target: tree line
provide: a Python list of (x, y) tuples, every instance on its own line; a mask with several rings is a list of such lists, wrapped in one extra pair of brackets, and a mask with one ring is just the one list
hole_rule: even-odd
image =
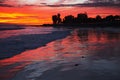
[(108, 23), (113, 22), (120, 21), (120, 15), (109, 15), (103, 18), (99, 15), (98, 15), (94, 18), (88, 17), (87, 13), (81, 13), (77, 14), (77, 17), (72, 16), (74, 15), (69, 15), (65, 16), (62, 20), (61, 18), (61, 14), (59, 12), (57, 15), (53, 15), (52, 18), (53, 24), (81, 24), (94, 23), (106, 23), (110, 22)]

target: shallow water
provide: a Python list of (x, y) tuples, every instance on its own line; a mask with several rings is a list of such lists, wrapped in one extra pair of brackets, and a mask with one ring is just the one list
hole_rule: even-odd
[[(73, 29), (69, 35), (64, 38), (55, 40), (52, 41), (43, 46), (35, 48), (36, 49), (28, 50), (24, 51), (17, 55), (8, 59), (0, 60), (0, 76), (2, 80), (76, 80), (103, 80), (120, 80), (119, 74), (120, 72), (120, 49), (119, 51), (120, 43), (120, 29), (108, 28), (100, 29), (102, 28), (96, 29), (91, 28), (87, 29), (82, 28), (80, 29)], [(6, 74), (1, 74), (4, 73)]]
[(27, 50), (35, 49), (39, 47), (43, 46), (52, 41), (66, 37), (69, 33), (70, 31), (66, 29), (62, 30), (64, 29), (59, 29), (50, 27), (46, 28), (47, 27), (25, 27), (25, 29), (9, 30), (9, 27), (8, 30), (0, 31), (0, 35), (1, 33), (0, 38), (0, 59), (2, 59), (14, 56), (15, 55), (19, 54)]
[[(13, 36), (20, 36), (20, 35), (30, 35), (30, 34), (49, 34), (49, 33), (52, 33), (53, 31), (58, 31), (58, 29), (52, 27), (32, 27), (32, 26), (28, 26), (28, 27), (22, 27), (23, 29), (19, 29), (19, 27), (16, 27), (15, 28), (14, 27), (12, 28), (13, 30), (10, 30), (11, 28), (7, 27), (6, 30), (0, 31), (0, 34), (2, 34), (2, 35), (0, 35), (0, 40), (1, 38), (9, 38), (9, 37), (13, 37)], [(59, 30), (62, 31), (62, 29)], [(1, 28), (1, 27), (0, 27)], [(18, 29), (17, 29), (18, 28)], [(7, 29), (8, 29), (8, 30)], [(15, 30), (14, 30), (15, 29)]]

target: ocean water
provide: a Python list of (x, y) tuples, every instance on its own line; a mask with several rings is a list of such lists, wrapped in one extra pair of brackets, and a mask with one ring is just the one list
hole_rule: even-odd
[[(75, 78), (79, 80), (81, 79), (84, 80), (120, 80), (119, 74), (120, 72), (120, 29), (110, 28), (78, 28), (70, 29), (64, 28), (42, 27), (25, 27), (24, 29), (14, 30), (8, 30), (0, 31), (0, 43), (0, 59), (1, 57), (0, 64), (0, 80), (69, 80), (74, 80)], [(64, 78), (63, 77), (64, 74)]]

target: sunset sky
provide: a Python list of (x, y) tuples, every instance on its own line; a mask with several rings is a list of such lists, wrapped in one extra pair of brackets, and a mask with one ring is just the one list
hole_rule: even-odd
[(115, 15), (120, 15), (120, 0), (0, 0), (0, 23), (7, 23), (24, 24), (31, 24), (35, 25), (40, 24), (51, 23), (51, 16), (58, 13), (61, 13), (61, 16), (64, 17), (65, 15), (69, 15), (71, 14), (75, 16), (79, 13), (82, 13), (87, 12), (89, 17), (94, 17), (99, 14), (100, 15), (103, 17), (110, 14)]

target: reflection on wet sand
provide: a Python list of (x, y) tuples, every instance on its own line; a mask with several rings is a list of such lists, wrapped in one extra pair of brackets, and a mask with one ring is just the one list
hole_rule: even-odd
[[(81, 67), (82, 68), (90, 67), (90, 65), (95, 66), (91, 69), (95, 68), (93, 69), (99, 70), (97, 69), (100, 65), (101, 67), (101, 70), (103, 70), (102, 67), (103, 68), (107, 69), (108, 67), (112, 65), (113, 66), (112, 68), (110, 67), (110, 71), (113, 68), (113, 73), (115, 67), (115, 70), (119, 69), (114, 66), (120, 66), (120, 64), (116, 64), (120, 62), (120, 49), (119, 51), (120, 43), (120, 33), (118, 32), (102, 30), (97, 30), (93, 29), (87, 30), (75, 29), (70, 35), (63, 39), (54, 41), (47, 44), (47, 45), (36, 49), (30, 50), (23, 52), (20, 54), (11, 58), (0, 60), (0, 65), (3, 69), (3, 66), (10, 69), (9, 70), (15, 71), (13, 70), (17, 69), (13, 66), (19, 67), (17, 64), (25, 66), (25, 65), (29, 65), (25, 67), (26, 72), (27, 71), (32, 71), (33, 69), (33, 72), (29, 73), (27, 73), (23, 76), (27, 76), (28, 74), (28, 78), (35, 78), (40, 76), (44, 71), (49, 70), (56, 67), (57, 66), (64, 66), (62, 70), (61, 68), (61, 71), (73, 69), (70, 65), (81, 64), (82, 64)], [(13, 67), (11, 68), (9, 68), (9, 66)], [(7, 71), (5, 68), (4, 70), (7, 72)], [(23, 79), (26, 80), (28, 79)], [(1, 76), (1, 72), (0, 74)], [(9, 74), (9, 71), (8, 72)]]

